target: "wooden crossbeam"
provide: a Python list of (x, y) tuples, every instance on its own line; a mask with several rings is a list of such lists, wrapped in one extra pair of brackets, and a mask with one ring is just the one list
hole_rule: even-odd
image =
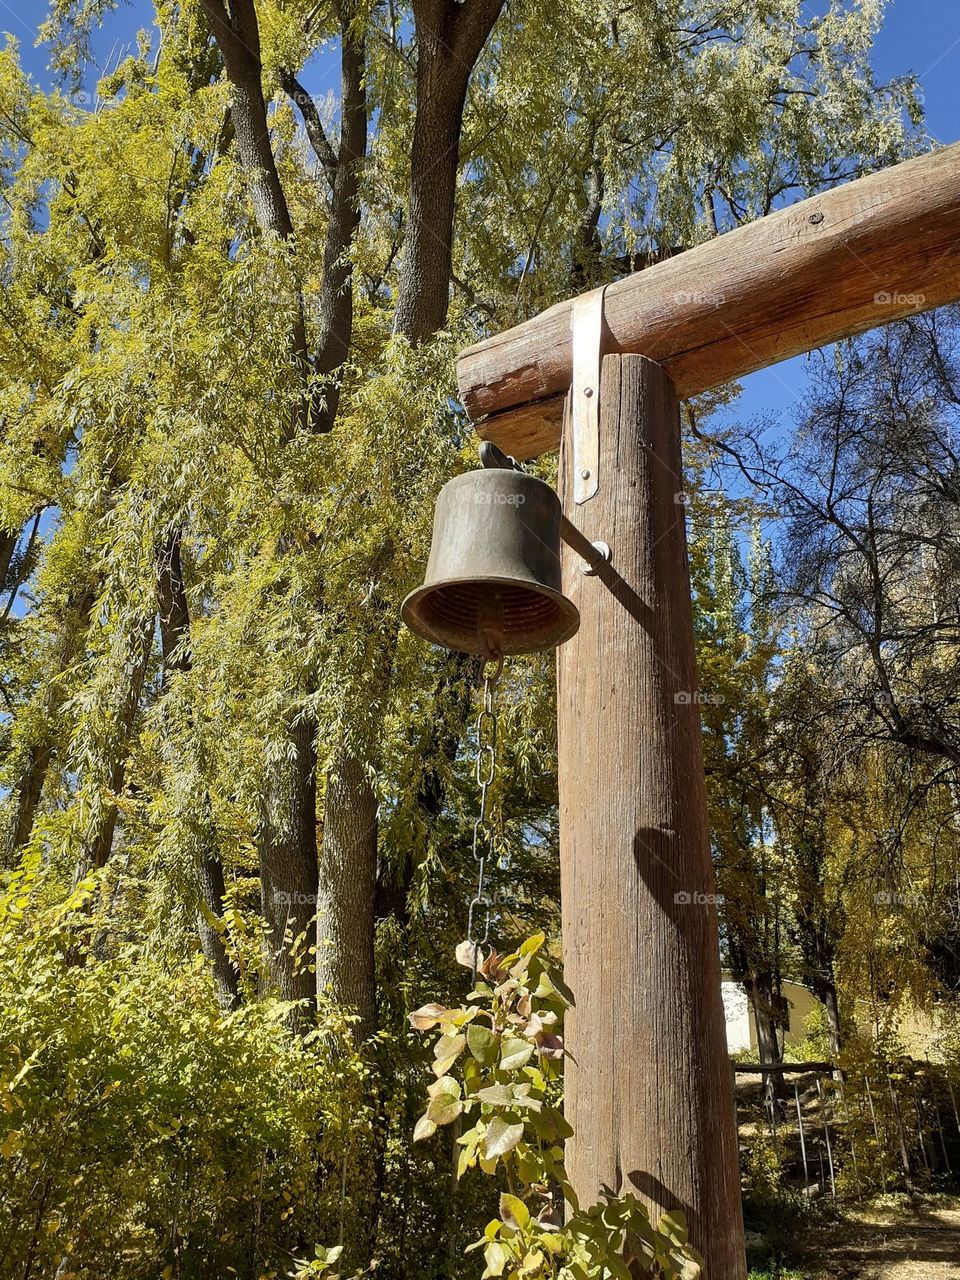
[(733, 1069), (735, 1073), (750, 1074), (799, 1074), (814, 1072), (833, 1072), (836, 1068), (834, 1063), (818, 1061), (820, 1062), (811, 1062), (771, 1064), (755, 1063), (733, 1063)]
[[(814, 196), (610, 285), (605, 297), (607, 351), (643, 354), (663, 365), (683, 399), (758, 369), (871, 328), (960, 299), (960, 142)], [(457, 365), (461, 398), (481, 436), (522, 460), (551, 450), (559, 444), (564, 399), (571, 382), (570, 301), (463, 351)]]

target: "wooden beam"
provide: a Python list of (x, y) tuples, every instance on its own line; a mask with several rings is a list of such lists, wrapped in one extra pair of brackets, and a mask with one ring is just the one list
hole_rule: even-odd
[(733, 1067), (734, 1073), (753, 1074), (799, 1074), (815, 1072), (826, 1073), (833, 1073), (836, 1069), (836, 1064), (828, 1062), (808, 1062), (771, 1064), (734, 1062)]
[[(665, 367), (681, 398), (687, 398), (758, 369), (871, 328), (960, 299), (960, 147), (958, 143), (851, 182), (735, 230), (607, 287), (605, 302), (608, 351), (645, 354)], [(522, 460), (550, 450), (559, 444), (563, 399), (571, 383), (570, 301), (463, 351), (457, 363), (461, 399), (481, 435)]]

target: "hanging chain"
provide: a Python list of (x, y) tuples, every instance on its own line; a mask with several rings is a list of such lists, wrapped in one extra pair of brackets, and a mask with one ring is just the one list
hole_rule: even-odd
[(472, 977), (475, 985), (481, 949), (489, 940), (492, 905), (487, 886), (487, 878), (492, 867), (495, 845), (495, 832), (488, 813), (489, 793), (496, 774), (499, 723), (494, 698), (503, 667), (503, 658), (499, 654), (485, 661), (482, 706), (476, 722), (477, 753), (476, 766), (476, 780), (480, 790), (479, 813), (473, 827), (472, 852), (477, 868), (477, 887), (468, 909), (468, 940), (472, 947)]

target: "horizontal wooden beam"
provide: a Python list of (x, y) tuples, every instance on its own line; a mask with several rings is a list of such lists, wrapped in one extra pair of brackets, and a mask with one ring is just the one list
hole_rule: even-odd
[(733, 1069), (735, 1073), (750, 1074), (790, 1074), (814, 1072), (833, 1072), (836, 1068), (834, 1063), (819, 1061), (817, 1062), (785, 1063), (778, 1064), (748, 1063), (733, 1062)]
[[(960, 299), (960, 142), (811, 197), (607, 286), (605, 298), (606, 350), (646, 355), (664, 366), (684, 399), (763, 367), (891, 321)], [(461, 399), (482, 436), (522, 460), (553, 449), (559, 442), (564, 398), (571, 382), (570, 301), (565, 301), (522, 324), (462, 351), (457, 366)]]

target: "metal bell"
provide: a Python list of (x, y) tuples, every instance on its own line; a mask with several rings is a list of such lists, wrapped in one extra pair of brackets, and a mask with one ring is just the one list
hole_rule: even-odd
[(553, 489), (537, 478), (516, 470), (491, 469), (468, 472), (446, 483), (437, 499), (431, 548), (424, 584), (405, 598), (401, 611), (404, 622), (416, 634), (446, 648), (481, 656), (528, 653), (554, 648), (575, 634), (581, 621), (576, 606), (562, 594), (560, 558), (561, 503)]

